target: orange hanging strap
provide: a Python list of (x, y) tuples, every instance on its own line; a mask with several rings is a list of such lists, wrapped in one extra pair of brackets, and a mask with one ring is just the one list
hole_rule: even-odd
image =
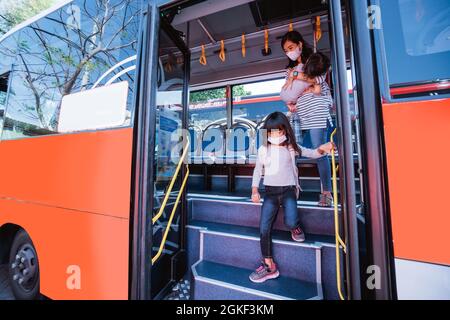
[(316, 22), (315, 24), (316, 28), (315, 33), (316, 41), (318, 42), (322, 37), (321, 23), (321, 19), (320, 16), (317, 16), (316, 18)]
[(220, 60), (223, 62), (225, 62), (225, 53), (224, 40), (221, 40), (221, 47), (219, 55)]
[(267, 28), (265, 30), (265, 42), (264, 46), (266, 54), (268, 54), (269, 50), (269, 32)]
[(244, 57), (245, 59), (246, 55), (246, 41), (245, 34), (242, 34), (241, 40), (242, 48), (242, 57)]
[(201, 56), (199, 60), (199, 63), (205, 66), (207, 63), (205, 52), (205, 47), (203, 44), (201, 47)]
[(289, 32), (293, 31), (293, 24), (292, 21), (289, 25)]

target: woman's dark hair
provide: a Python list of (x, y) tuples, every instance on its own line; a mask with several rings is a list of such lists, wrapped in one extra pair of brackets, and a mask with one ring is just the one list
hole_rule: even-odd
[(328, 57), (321, 53), (317, 52), (312, 54), (305, 63), (303, 71), (305, 75), (309, 78), (314, 78), (318, 76), (326, 74), (331, 66), (330, 61)]
[[(282, 49), (284, 50), (284, 46), (287, 41), (289, 41), (298, 44), (302, 43), (302, 51), (301, 58), (303, 63), (305, 63), (311, 55), (312, 53), (313, 55), (313, 50), (310, 46), (304, 39), (301, 34), (297, 31), (289, 31), (282, 37), (281, 44)], [(293, 68), (297, 66), (298, 65), (298, 61), (293, 61), (289, 59), (289, 63), (286, 68)]]
[[(301, 151), (297, 144), (296, 140), (295, 135), (287, 117), (283, 113), (279, 112), (274, 112), (269, 115), (266, 119), (262, 128), (264, 130), (268, 133), (273, 130), (282, 130), (285, 132), (287, 140), (282, 145), (288, 146), (292, 146), (297, 153), (301, 156)], [(267, 141), (268, 145), (271, 143)]]

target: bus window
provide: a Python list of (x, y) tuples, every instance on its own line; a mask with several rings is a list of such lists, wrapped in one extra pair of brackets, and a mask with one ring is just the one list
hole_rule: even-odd
[[(433, 82), (439, 82), (450, 77), (450, 40), (450, 2), (446, 0), (380, 0), (382, 28), (380, 31), (384, 40), (384, 46), (387, 71), (387, 79), (391, 92), (395, 92), (395, 88), (413, 86)], [(427, 90), (426, 95), (432, 93)], [(424, 92), (418, 94), (423, 95)], [(391, 94), (395, 97), (395, 93)]]
[(0, 135), (1, 135), (3, 124), (4, 113), (8, 89), (9, 73), (4, 73), (6, 74), (0, 75)]
[[(128, 81), (127, 112), (120, 126), (130, 125), (135, 64), (136, 64), (137, 37), (141, 12), (141, 1), (119, 0), (104, 2), (80, 0), (74, 1), (45, 17), (32, 23), (20, 31), (17, 44), (18, 52), (13, 72), (11, 74), (11, 94), (9, 95), (2, 138), (4, 140), (66, 132), (65, 130), (58, 130), (63, 97), (118, 82)], [(91, 130), (99, 129), (99, 127), (71, 126), (71, 131)], [(90, 99), (92, 109), (97, 107), (95, 99)], [(96, 112), (90, 112), (84, 117), (92, 117)], [(117, 122), (106, 127), (117, 127)], [(100, 117), (103, 111), (99, 111), (96, 116)]]
[(275, 79), (277, 80), (272, 80), (250, 83), (242, 85), (234, 86), (233, 91), (233, 119), (242, 118), (253, 121), (257, 125), (269, 114), (276, 111), (287, 112), (287, 106), (279, 99), (279, 94), (284, 83), (284, 79)]
[(2, 119), (4, 114), (4, 110), (6, 102), (6, 98), (8, 90), (8, 85), (9, 73), (4, 73), (6, 74), (0, 75), (0, 119)]
[(227, 120), (226, 95), (226, 88), (215, 88), (204, 90), (190, 92), (189, 115), (189, 124), (190, 128), (199, 131), (203, 131), (212, 123), (217, 121), (226, 126)]

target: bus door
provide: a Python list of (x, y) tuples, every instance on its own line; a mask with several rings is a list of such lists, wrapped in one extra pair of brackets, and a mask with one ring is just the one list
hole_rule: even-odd
[(153, 168), (153, 173), (148, 182), (148, 191), (153, 190), (153, 208), (151, 226), (152, 231), (151, 248), (151, 298), (159, 298), (159, 295), (163, 295), (167, 288), (184, 275), (186, 267), (184, 249), (184, 234), (186, 206), (184, 193), (187, 180), (187, 161), (183, 159), (184, 150), (188, 149), (183, 131), (186, 127), (188, 77), (189, 73), (189, 53), (180, 34), (161, 18), (157, 51), (156, 76), (156, 85), (152, 83), (156, 94), (153, 111), (155, 112), (153, 159), (149, 161)]
[(132, 208), (133, 216), (131, 226), (133, 232), (130, 259), (131, 268), (130, 279), (130, 298), (142, 300), (163, 298), (170, 288), (184, 275), (186, 270), (185, 247), (186, 204), (185, 189), (188, 174), (187, 161), (183, 161), (183, 155), (188, 149), (186, 143), (187, 135), (183, 134), (187, 124), (187, 112), (190, 53), (184, 42), (183, 35), (172, 27), (161, 15), (161, 9), (156, 2), (149, 2), (144, 18), (139, 60), (139, 84), (134, 133), (134, 176)]

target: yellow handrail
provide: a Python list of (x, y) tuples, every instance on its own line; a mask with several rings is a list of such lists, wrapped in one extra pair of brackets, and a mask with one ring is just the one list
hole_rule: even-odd
[[(186, 163), (186, 173), (181, 186), (172, 210), (162, 239), (157, 253), (152, 259), (152, 265), (156, 262), (161, 255), (163, 251), (172, 222), (177, 208), (182, 195), (189, 176), (189, 168)], [(169, 186), (167, 190), (162, 204), (157, 215), (152, 218), (152, 225), (160, 218), (163, 213), (168, 200), (170, 194), (179, 172), (182, 164), (187, 156), (187, 152), (189, 149), (189, 140), (186, 145), (179, 163), (178, 164), (173, 177)]]
[[(336, 271), (337, 287), (340, 299), (345, 300), (344, 296), (342, 292), (341, 283), (341, 275), (340, 250), (339, 252), (341, 246), (345, 254), (347, 252), (345, 243), (340, 236), (339, 229), (338, 201), (337, 182), (337, 169), (335, 155), (335, 151), (333, 147), (331, 155), (332, 157), (332, 169), (333, 191), (334, 214), (335, 226), (335, 235), (336, 257)], [(334, 140), (333, 138), (337, 132), (336, 128), (331, 135), (331, 141), (334, 145)]]
[(180, 169), (183, 162), (186, 157), (189, 146), (189, 142), (188, 141), (184, 150), (179, 163), (178, 164), (173, 177), (169, 186), (166, 192), (163, 202), (157, 215), (155, 215), (152, 219), (152, 224), (154, 224), (160, 217), (163, 213), (174, 184), (178, 175)]

